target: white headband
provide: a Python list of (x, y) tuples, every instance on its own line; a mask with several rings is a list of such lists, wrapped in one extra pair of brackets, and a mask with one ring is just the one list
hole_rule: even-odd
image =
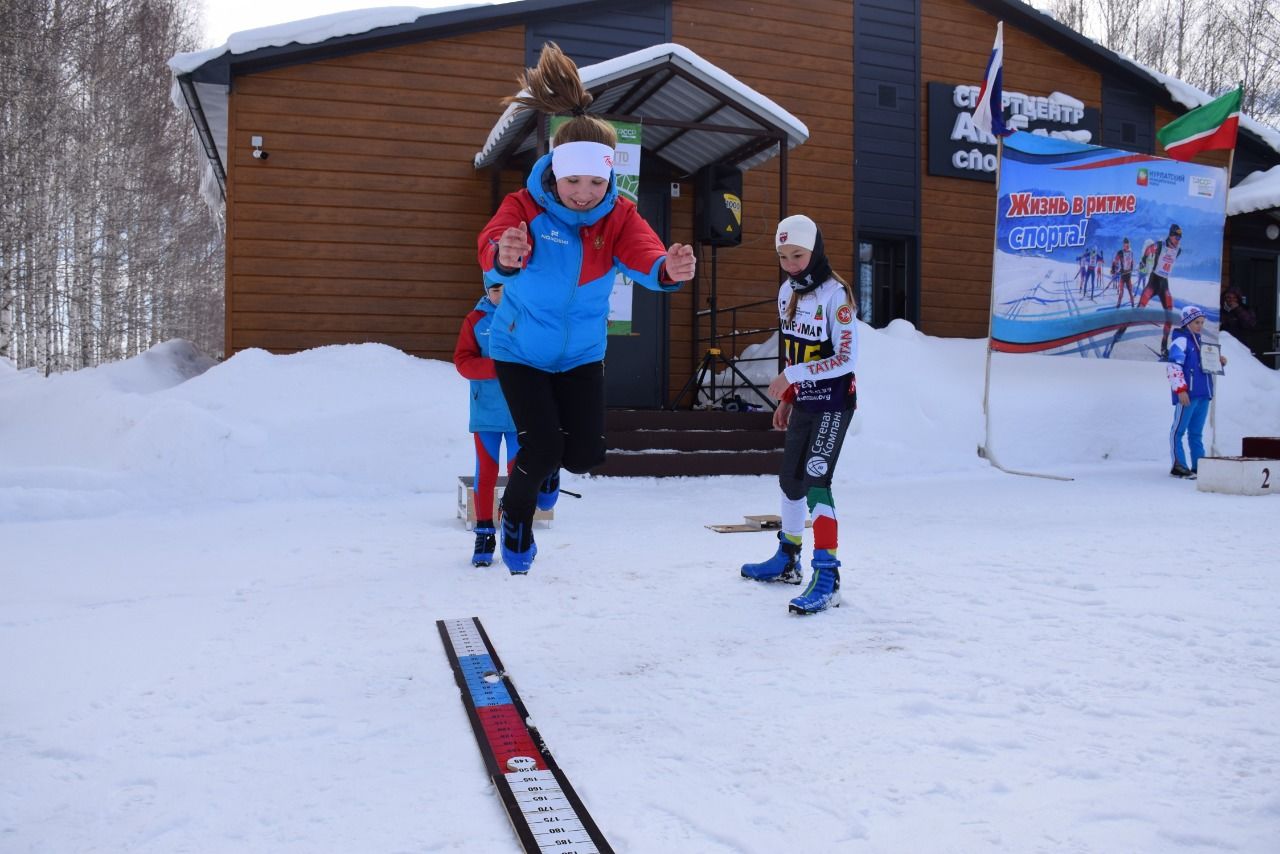
[(559, 144), (552, 150), (552, 169), (554, 176), (558, 179), (581, 175), (608, 179), (612, 173), (614, 150), (605, 144), (585, 141), (577, 141)]

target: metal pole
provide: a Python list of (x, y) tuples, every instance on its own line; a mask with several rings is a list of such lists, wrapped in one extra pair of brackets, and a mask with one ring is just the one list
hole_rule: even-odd
[[(1210, 403), (1209, 421), (1210, 431), (1209, 456), (1219, 456), (1216, 440), (1216, 413), (1217, 383), (1216, 378), (1210, 376), (1210, 381), (1213, 387), (1213, 396)], [(1235, 152), (1234, 146), (1230, 151), (1228, 160), (1226, 182), (1226, 190), (1224, 194), (1224, 218), (1230, 190)], [(1221, 308), (1221, 283), (1219, 299)], [(1221, 342), (1221, 334), (1219, 334), (1219, 342)]]
[(995, 259), (998, 250), (999, 204), (1000, 179), (1002, 163), (1003, 137), (997, 137), (997, 163), (993, 228), (991, 283), (989, 304), (988, 327), (984, 373), (983, 411), (984, 419), (984, 438), (981, 455), (999, 467), (995, 462), (991, 451), (989, 394), (990, 390), (992, 357), (992, 341), (996, 296)]
[(1003, 472), (1016, 475), (1068, 481), (1074, 480), (1065, 476), (1028, 472), (1006, 468), (997, 460), (991, 447), (989, 394), (991, 381), (991, 370), (993, 349), (992, 344), (994, 317), (996, 302), (996, 283), (994, 266), (998, 240), (1000, 178), (1003, 152), (1003, 137), (998, 137), (996, 185), (994, 212), (991, 292), (984, 378), (983, 411), (984, 417), (984, 443), (979, 449), (979, 455), (986, 459), (996, 468)]
[(717, 280), (718, 258), (718, 243), (712, 242), (711, 271), (710, 308), (710, 338), (708, 352), (710, 369), (710, 395), (709, 404), (714, 408), (716, 401), (716, 363), (720, 354), (718, 342), (718, 284)]

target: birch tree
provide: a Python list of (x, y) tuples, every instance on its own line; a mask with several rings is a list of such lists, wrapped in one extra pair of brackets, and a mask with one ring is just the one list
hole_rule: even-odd
[(1047, 0), (1039, 5), (1061, 23), (1138, 62), (1216, 95), (1244, 83), (1244, 113), (1255, 119), (1280, 127), (1280, 0)]
[(222, 239), (219, 226), (198, 196), (197, 164), (190, 155), (189, 127), (169, 102), (167, 59), (175, 52), (196, 49), (197, 17), (187, 0), (1, 0), (0, 5), (0, 198), (0, 355), (50, 373), (131, 356), (166, 338), (185, 337), (212, 355), (220, 355), (222, 343)]

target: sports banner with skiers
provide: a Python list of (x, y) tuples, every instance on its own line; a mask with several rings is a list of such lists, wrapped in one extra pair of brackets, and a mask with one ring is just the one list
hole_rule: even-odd
[(1018, 132), (1004, 141), (997, 195), (998, 214), (993, 269), (992, 350), (1155, 361), (1163, 358), (1183, 306), (1195, 303), (1209, 317), (1204, 339), (1216, 342), (1227, 183), (1226, 169)]

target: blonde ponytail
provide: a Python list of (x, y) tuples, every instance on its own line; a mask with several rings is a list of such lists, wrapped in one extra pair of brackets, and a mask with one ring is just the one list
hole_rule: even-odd
[(616, 130), (608, 122), (584, 112), (594, 99), (582, 83), (576, 64), (552, 41), (543, 45), (537, 65), (524, 71), (517, 79), (523, 92), (503, 99), (503, 105), (515, 104), (524, 109), (537, 111), (550, 115), (569, 114), (573, 117), (558, 129), (552, 144), (581, 141), (596, 142), (615, 148), (617, 144)]

